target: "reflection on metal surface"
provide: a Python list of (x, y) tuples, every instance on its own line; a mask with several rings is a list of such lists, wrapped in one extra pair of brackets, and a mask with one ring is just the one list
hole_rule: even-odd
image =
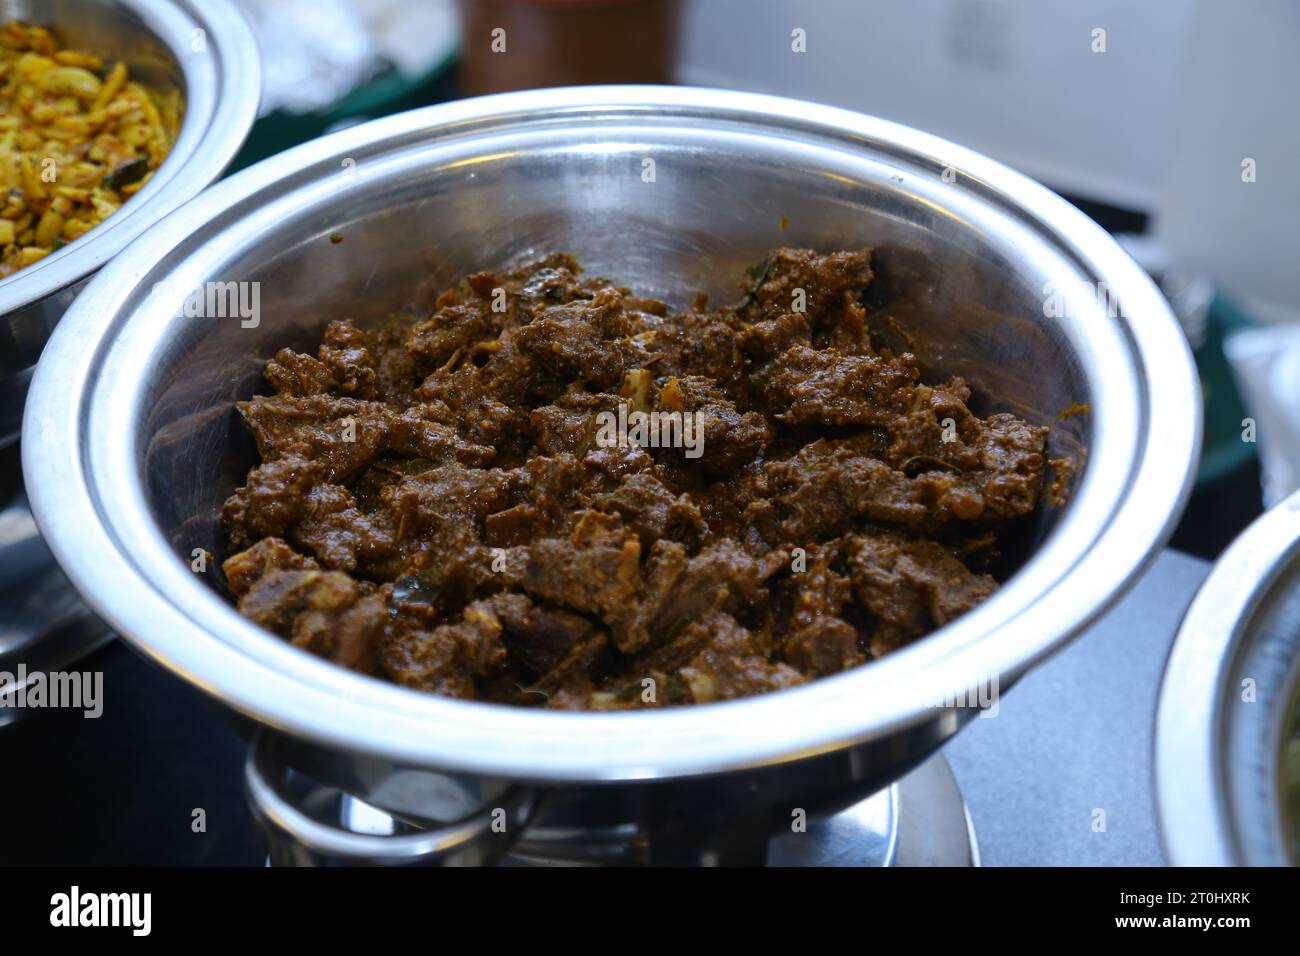
[[(758, 858), (770, 866), (979, 866), (978, 846), (969, 814), (946, 761), (939, 754), (883, 790), (833, 815), (807, 818), (807, 828), (777, 823), (777, 833), (755, 832), (755, 852), (733, 859), (679, 845), (666, 849), (652, 846), (656, 828), (645, 805), (634, 811), (638, 817), (619, 823), (597, 818), (563, 825), (548, 817), (548, 804), (565, 803), (563, 793), (547, 796), (515, 787), (494, 796), (476, 793), (468, 805), (466, 781), (393, 770), (391, 777), (372, 779), (363, 797), (288, 768), (278, 748), (294, 746), (264, 733), (253, 747), (245, 777), (250, 803), (269, 843), (271, 865), (441, 865), (578, 866), (643, 864), (662, 859), (717, 865)], [(489, 824), (493, 803), (515, 807), (511, 821), (494, 838)], [(735, 787), (729, 811), (739, 816), (746, 812), (744, 787)], [(394, 802), (393, 781), (405, 775), (404, 796)], [(394, 804), (420, 807), (417, 815), (394, 809)], [(448, 793), (457, 795), (452, 808), (444, 803)], [(430, 818), (430, 806), (439, 806), (436, 818)], [(591, 805), (578, 799), (571, 806)]]
[(499, 859), (536, 810), (539, 794), (524, 787), (482, 791), (470, 781), (435, 775), (398, 771), (374, 782), (381, 800), (383, 789), (418, 802), (419, 814), (408, 815), (387, 814), (353, 794), (322, 783), (290, 766), (293, 742), (266, 730), (255, 739), (245, 768), (245, 786), (250, 806), (267, 839), (273, 866), (385, 865), (390, 866), (453, 866), (490, 864)]
[(938, 754), (884, 790), (827, 819), (814, 821), (806, 834), (784, 834), (769, 842), (768, 865), (776, 866), (980, 866), (977, 840), (972, 822), (953, 775), (942, 755)]
[[(16, 18), (52, 27), (67, 45), (127, 63), (133, 78), (156, 91), (183, 91), (185, 107), (179, 134), (167, 159), (144, 188), (107, 221), (33, 265), (0, 282), (0, 447), (16, 440), (31, 372), (53, 328), (92, 274), (141, 233), (218, 178), (239, 149), (255, 118), (261, 86), (256, 44), (242, 16), (225, 0), (5, 0), (0, 3), (0, 23)], [(196, 33), (205, 37), (202, 52), (193, 47)]]
[(1186, 613), (1165, 669), (1157, 712), (1155, 750), (1156, 793), (1162, 837), (1171, 863), (1178, 865), (1296, 865), (1283, 815), (1284, 758), (1293, 708), (1300, 682), (1300, 495), (1298, 491), (1254, 521), (1220, 557)]
[[(70, 584), (39, 535), (20, 481), (17, 456), (11, 449), (0, 451), (0, 498), (6, 502), (0, 510), (0, 671), (16, 678), (20, 665), (29, 675), (63, 669), (113, 637), (106, 625), (94, 616)], [(21, 718), (24, 710), (10, 706), (0, 707), (0, 727)], [(10, 701), (20, 688), (17, 682), (8, 682), (0, 690), (0, 696)]]

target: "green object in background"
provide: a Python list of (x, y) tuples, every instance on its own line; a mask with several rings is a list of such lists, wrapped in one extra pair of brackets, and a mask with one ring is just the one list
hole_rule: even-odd
[(228, 171), (228, 175), (291, 147), (318, 137), (334, 128), (456, 98), (459, 94), (454, 66), (456, 58), (454, 51), (421, 76), (409, 78), (392, 69), (365, 85), (354, 90), (327, 110), (298, 114), (276, 111), (258, 119), (247, 141)]
[(1204, 415), (1204, 433), (1202, 453), (1196, 483), (1198, 491), (1250, 463), (1256, 456), (1256, 445), (1242, 441), (1242, 421), (1247, 414), (1223, 349), (1224, 338), (1231, 332), (1253, 326), (1255, 322), (1221, 294), (1216, 294), (1211, 304), (1207, 320), (1205, 342), (1194, 352), (1203, 391)]

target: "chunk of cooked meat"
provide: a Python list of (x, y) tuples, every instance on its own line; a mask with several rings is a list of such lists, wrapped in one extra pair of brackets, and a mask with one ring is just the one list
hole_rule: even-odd
[(384, 595), (368, 582), (360, 582), (343, 573), (310, 568), (292, 569), (269, 566), (238, 600), (240, 612), (262, 626), (288, 639), (295, 645), (352, 669), (369, 670), (382, 641), (389, 616)]
[(758, 373), (765, 387), (765, 401), (774, 418), (787, 425), (874, 427), (887, 427), (897, 419), (899, 406), (907, 401), (918, 375), (911, 357), (889, 361), (872, 355), (843, 355), (831, 350), (818, 350), (796, 343)]
[(314, 355), (282, 349), (265, 366), (271, 393), (238, 405), (262, 458), (222, 510), (233, 552), (222, 566), (241, 613), (311, 653), (415, 689), (451, 697), (562, 709), (622, 709), (713, 702), (789, 687), (852, 668), (927, 634), (985, 600), (998, 585), (988, 573), (1009, 526), (1035, 511), (1044, 495), (1047, 431), (1003, 412), (979, 418), (963, 381), (923, 383), (915, 356), (877, 348), (868, 330), (864, 291), (872, 279), (870, 250), (828, 253), (781, 248), (753, 270), (738, 306), (681, 313), (601, 279), (587, 279), (570, 256), (553, 255), (511, 271), (475, 273), (440, 295), (428, 317), (365, 329), (349, 321), (332, 322)]
[(948, 548), (934, 540), (910, 538), (887, 532), (847, 536), (844, 546), (850, 578), (861, 607), (874, 618), (875, 626), (867, 643), (872, 654), (877, 657), (931, 631), (981, 603), (996, 589), (996, 583), (990, 575), (974, 573)]

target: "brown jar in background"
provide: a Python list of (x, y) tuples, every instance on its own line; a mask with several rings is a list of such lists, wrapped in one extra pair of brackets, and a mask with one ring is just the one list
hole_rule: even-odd
[(674, 78), (680, 0), (459, 0), (462, 24), (461, 81), (466, 96), (542, 87), (614, 83), (671, 83)]

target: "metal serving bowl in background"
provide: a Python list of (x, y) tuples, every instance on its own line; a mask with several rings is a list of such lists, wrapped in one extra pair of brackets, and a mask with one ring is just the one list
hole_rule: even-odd
[[(24, 459), (35, 515), (70, 576), (108, 622), (151, 656), (253, 718), (332, 754), (366, 755), (348, 781), (382, 806), (407, 801), (377, 793), (372, 771), (383, 762), (499, 781), (540, 782), (610, 796), (673, 807), (711, 839), (734, 825), (736, 787), (766, 813), (795, 797), (805, 809), (874, 790), (911, 767), (955, 732), (974, 710), (934, 706), (943, 696), (997, 679), (1002, 689), (1095, 618), (1128, 586), (1172, 528), (1187, 493), (1199, 444), (1199, 393), (1193, 362), (1176, 322), (1155, 287), (1100, 227), (1043, 187), (981, 155), (900, 125), (819, 105), (763, 96), (689, 88), (593, 87), (528, 92), (458, 102), (383, 119), (300, 146), (227, 179), (162, 223), (92, 281), (56, 331), (32, 387)], [(254, 459), (231, 403), (260, 389), (263, 363), (282, 346), (313, 348), (330, 318), (377, 320), (391, 312), (422, 307), (461, 274), (556, 249), (575, 253), (588, 269), (685, 306), (696, 288), (728, 302), (735, 278), (777, 244), (830, 248), (876, 246), (874, 297), (888, 301), (932, 375), (960, 374), (973, 384), (981, 412), (1007, 410), (1052, 427), (1051, 453), (1084, 461), (1064, 509), (1044, 509), (1032, 531), (1033, 555), (986, 604), (880, 662), (792, 690), (729, 703), (638, 713), (552, 713), (436, 698), (346, 671), (296, 649), (243, 619), (220, 593), (217, 571), (191, 571), (194, 549), (223, 553), (217, 510)], [(260, 321), (181, 318), (180, 299), (206, 281), (260, 283)], [(1111, 316), (1092, 298), (1049, 318), (1044, 295), (1084, 285), (1107, 288), (1127, 318)], [(400, 806), (408, 817), (431, 818), (420, 806)], [(728, 820), (708, 815), (725, 802)]]
[(53, 327), (90, 276), (151, 225), (216, 181), (240, 148), (255, 118), (260, 94), (260, 67), (255, 39), (243, 18), (227, 0), (0, 0), (0, 24), (17, 19), (52, 28), (62, 44), (127, 64), (134, 79), (163, 96), (180, 93), (183, 109), (173, 149), (148, 184), (116, 213), (88, 233), (36, 263), (0, 281), (0, 446), (17, 439), (25, 395), (33, 369)]
[(1177, 865), (1300, 865), (1300, 820), (1295, 819), (1300, 794), (1288, 791), (1288, 748), (1295, 733), (1300, 679), (1300, 493), (1295, 493), (1254, 521), (1220, 557), (1189, 607), (1170, 654), (1161, 687), (1155, 730), (1155, 786), (1162, 836), (1170, 861)]

